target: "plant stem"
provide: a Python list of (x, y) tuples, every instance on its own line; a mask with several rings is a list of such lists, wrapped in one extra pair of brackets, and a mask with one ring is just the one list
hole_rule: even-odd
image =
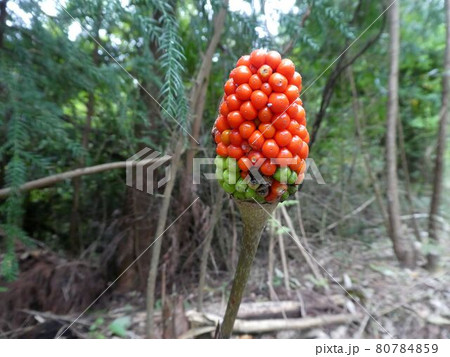
[(250, 271), (259, 243), (262, 231), (267, 222), (270, 215), (276, 207), (278, 203), (270, 204), (265, 204), (261, 205), (257, 203), (235, 200), (236, 203), (241, 213), (243, 224), (243, 234), (242, 245), (232, 287), (223, 321), (221, 328), (221, 338), (230, 338), (241, 301), (248, 279)]

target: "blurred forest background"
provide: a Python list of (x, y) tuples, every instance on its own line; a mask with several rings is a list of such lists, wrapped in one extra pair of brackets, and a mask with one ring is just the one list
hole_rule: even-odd
[[(449, 13), (443, 0), (353, 1), (347, 0), (255, 1), (64, 0), (0, 0), (0, 337), (55, 337), (65, 331), (64, 337), (209, 337), (214, 329), (214, 317), (222, 314), (239, 250), (241, 223), (235, 206), (214, 181), (202, 180), (202, 185), (192, 185), (192, 157), (215, 157), (210, 133), (228, 74), (240, 57), (258, 47), (277, 51), (293, 60), (304, 79), (302, 96), (313, 144), (310, 154), (326, 183), (322, 185), (308, 178), (295, 198), (281, 205), (263, 235), (240, 316), (239, 337), (268, 338), (371, 337), (450, 338), (449, 232), (450, 204), (449, 156), (445, 126), (448, 109), (448, 79), (450, 56), (444, 57), (450, 34), (445, 23)], [(172, 181), (152, 196), (125, 185), (125, 160), (146, 146), (172, 156)], [(281, 330), (270, 323), (282, 319), (287, 324)], [(157, 244), (150, 246), (163, 233)]]

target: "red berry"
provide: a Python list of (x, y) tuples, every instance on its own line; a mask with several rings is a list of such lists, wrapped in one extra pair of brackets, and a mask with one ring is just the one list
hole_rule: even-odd
[(276, 140), (270, 139), (269, 139), (265, 141), (263, 146), (262, 149), (262, 153), (268, 158), (276, 158), (278, 155), (279, 151), (279, 147), (275, 141)]
[(255, 130), (252, 134), (248, 140), (249, 141), (249, 145), (254, 149), (257, 150), (261, 149), (264, 143), (264, 138), (260, 131), (259, 130)]

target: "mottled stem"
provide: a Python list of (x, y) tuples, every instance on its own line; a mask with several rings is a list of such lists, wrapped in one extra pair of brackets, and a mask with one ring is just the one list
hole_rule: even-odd
[(219, 337), (224, 338), (230, 338), (241, 301), (248, 279), (250, 271), (259, 243), (262, 231), (270, 216), (275, 209), (278, 203), (270, 204), (259, 204), (255, 202), (248, 202), (236, 200), (236, 203), (241, 213), (244, 229), (241, 249), (234, 279), (226, 310), (221, 328), (221, 333)]

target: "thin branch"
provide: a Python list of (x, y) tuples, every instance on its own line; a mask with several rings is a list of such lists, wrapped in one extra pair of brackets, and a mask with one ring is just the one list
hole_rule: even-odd
[[(62, 181), (69, 180), (77, 177), (94, 174), (115, 169), (121, 169), (126, 168), (127, 161), (120, 162), (115, 162), (92, 166), (88, 167), (80, 168), (62, 173), (49, 176), (31, 181), (28, 182), (20, 186), (18, 189), (19, 192), (25, 192), (36, 189), (40, 189), (52, 186)], [(0, 199), (4, 199), (14, 192), (12, 188), (4, 188), (0, 190)], [(161, 159), (152, 159), (150, 160), (144, 160), (138, 162), (141, 164), (146, 165), (154, 163)]]

